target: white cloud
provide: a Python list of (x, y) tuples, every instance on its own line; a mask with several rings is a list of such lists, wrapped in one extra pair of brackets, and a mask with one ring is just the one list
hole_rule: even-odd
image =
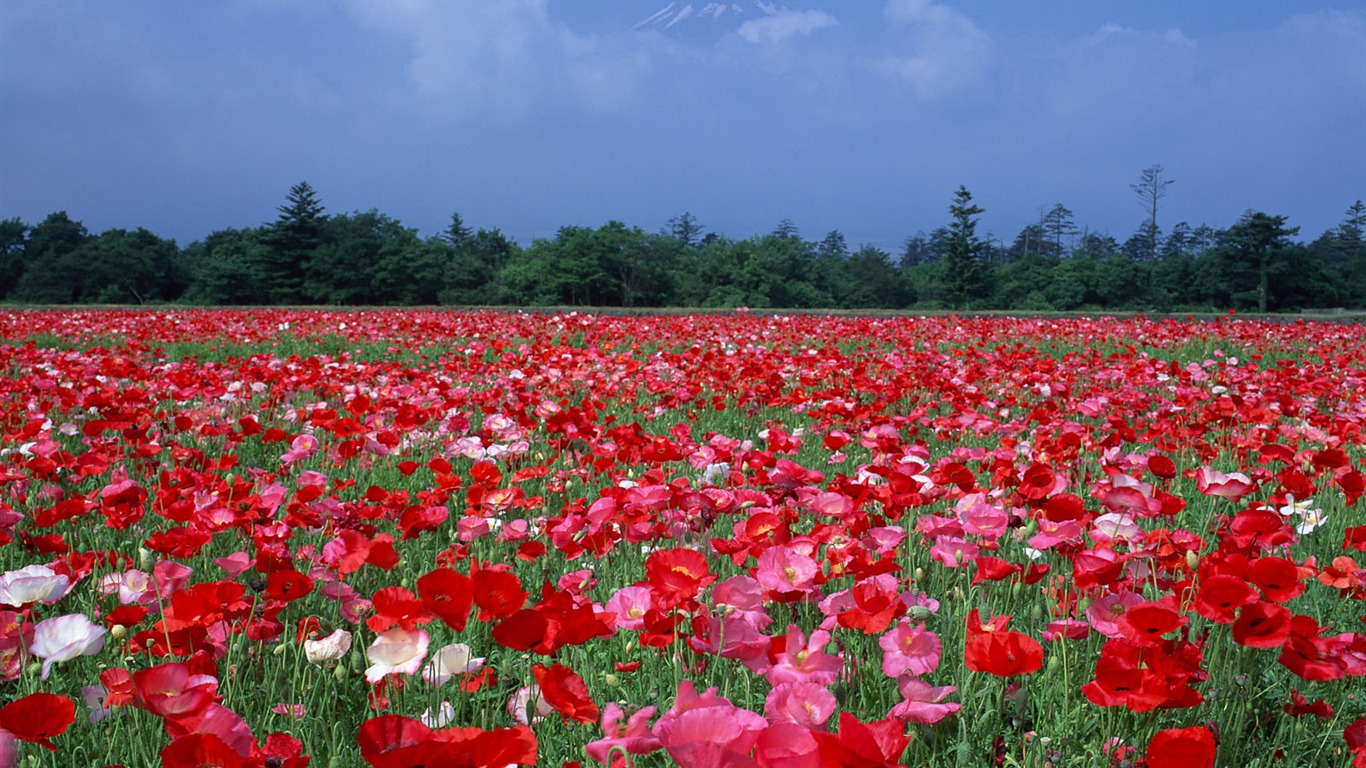
[(830, 14), (819, 10), (800, 11), (787, 9), (777, 10), (765, 9), (766, 15), (761, 18), (749, 20), (740, 25), (737, 33), (745, 40), (754, 44), (775, 44), (780, 43), (796, 35), (808, 35), (817, 30), (838, 25), (838, 20)]
[(691, 4), (687, 4), (682, 8), (680, 9), (674, 17), (665, 26), (666, 29), (679, 23), (691, 16), (694, 12), (694, 8)]
[(921, 98), (933, 99), (980, 84), (989, 72), (992, 49), (990, 38), (967, 16), (947, 6), (926, 0), (890, 0), (884, 8), (884, 15), (896, 28), (906, 29), (908, 53), (884, 57), (877, 65), (883, 73), (907, 83)]
[(1082, 38), (1082, 42), (1093, 45), (1111, 44), (1124, 42), (1149, 44), (1154, 43), (1184, 47), (1194, 47), (1196, 43), (1178, 28), (1171, 28), (1162, 32), (1143, 32), (1114, 23), (1106, 23), (1090, 35)]
[(580, 35), (550, 17), (547, 0), (508, 0), (500, 3), (483, 0), (346, 0), (345, 7), (360, 24), (405, 39), (410, 48), (409, 75), (418, 97), (428, 99), (449, 115), (515, 119), (529, 113), (539, 102), (570, 99), (578, 106), (595, 111), (609, 111), (623, 106), (636, 86), (637, 75), (649, 65), (642, 50), (613, 51), (597, 37)]

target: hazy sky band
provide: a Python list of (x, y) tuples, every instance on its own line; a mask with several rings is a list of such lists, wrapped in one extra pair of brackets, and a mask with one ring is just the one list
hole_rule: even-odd
[(712, 3), (443, 0), (337, 0), (124, 3), (0, 0), (0, 215), (33, 221), (62, 208), (94, 230), (142, 226), (185, 243), (219, 229), (271, 221), (291, 184), (308, 179), (330, 211), (379, 209), (430, 235), (458, 209), (472, 226), (497, 227), (524, 243), (569, 224), (596, 226), (612, 218), (653, 230), (686, 210), (709, 230), (743, 238), (790, 218), (810, 240), (839, 228), (852, 244), (869, 243), (895, 251), (908, 235), (946, 224), (952, 192), (965, 183), (985, 210), (980, 230), (1006, 242), (1058, 201), (1072, 210), (1078, 223), (1125, 240), (1145, 217), (1128, 186), (1153, 162), (1176, 179), (1158, 223), (1230, 225), (1248, 208), (1284, 215), (1310, 239), (1341, 221), (1344, 208), (1366, 195), (1366, 12), (1356, 3), (1204, 2)]

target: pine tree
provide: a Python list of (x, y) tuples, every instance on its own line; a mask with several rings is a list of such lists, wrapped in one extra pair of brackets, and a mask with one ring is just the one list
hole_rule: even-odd
[(982, 257), (987, 244), (975, 235), (977, 217), (985, 210), (972, 203), (972, 196), (965, 186), (960, 186), (949, 209), (953, 218), (944, 245), (944, 254), (941, 264), (941, 283), (944, 300), (954, 309), (964, 308), (970, 300), (988, 297), (991, 287), (991, 276), (990, 267)]
[(317, 198), (315, 190), (305, 181), (291, 187), (286, 204), (278, 207), (279, 217), (267, 230), (263, 239), (264, 248), (259, 266), (260, 279), (268, 294), (265, 299), (274, 304), (297, 304), (303, 301), (303, 288), (306, 262), (322, 243), (328, 218)]

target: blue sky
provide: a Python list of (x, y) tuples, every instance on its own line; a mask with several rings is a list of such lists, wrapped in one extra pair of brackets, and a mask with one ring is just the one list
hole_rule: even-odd
[(34, 221), (62, 208), (94, 230), (143, 226), (185, 244), (218, 229), (270, 222), (292, 183), (310, 181), (329, 212), (378, 209), (429, 235), (458, 211), (475, 227), (497, 227), (524, 243), (569, 224), (596, 226), (614, 218), (653, 231), (686, 210), (708, 230), (743, 238), (790, 218), (809, 240), (838, 228), (852, 244), (869, 243), (895, 252), (907, 236), (948, 223), (947, 205), (961, 183), (985, 210), (978, 231), (1007, 241), (1056, 202), (1068, 206), (1078, 223), (1125, 240), (1145, 217), (1129, 186), (1155, 162), (1175, 181), (1158, 214), (1163, 231), (1178, 221), (1227, 227), (1249, 208), (1287, 216), (1309, 239), (1336, 225), (1366, 187), (1366, 5), (1361, 2), (961, 1), (671, 3), (657, 0), (151, 0), (133, 3), (61, 0), (0, 0), (0, 216)]

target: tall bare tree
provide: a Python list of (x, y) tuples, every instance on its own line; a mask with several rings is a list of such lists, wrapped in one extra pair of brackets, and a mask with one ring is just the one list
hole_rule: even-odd
[(1141, 171), (1140, 181), (1130, 186), (1148, 215), (1147, 230), (1146, 234), (1149, 245), (1148, 259), (1155, 259), (1159, 229), (1157, 223), (1157, 215), (1160, 201), (1167, 195), (1167, 190), (1176, 180), (1163, 178), (1164, 168), (1159, 164), (1155, 164)]

